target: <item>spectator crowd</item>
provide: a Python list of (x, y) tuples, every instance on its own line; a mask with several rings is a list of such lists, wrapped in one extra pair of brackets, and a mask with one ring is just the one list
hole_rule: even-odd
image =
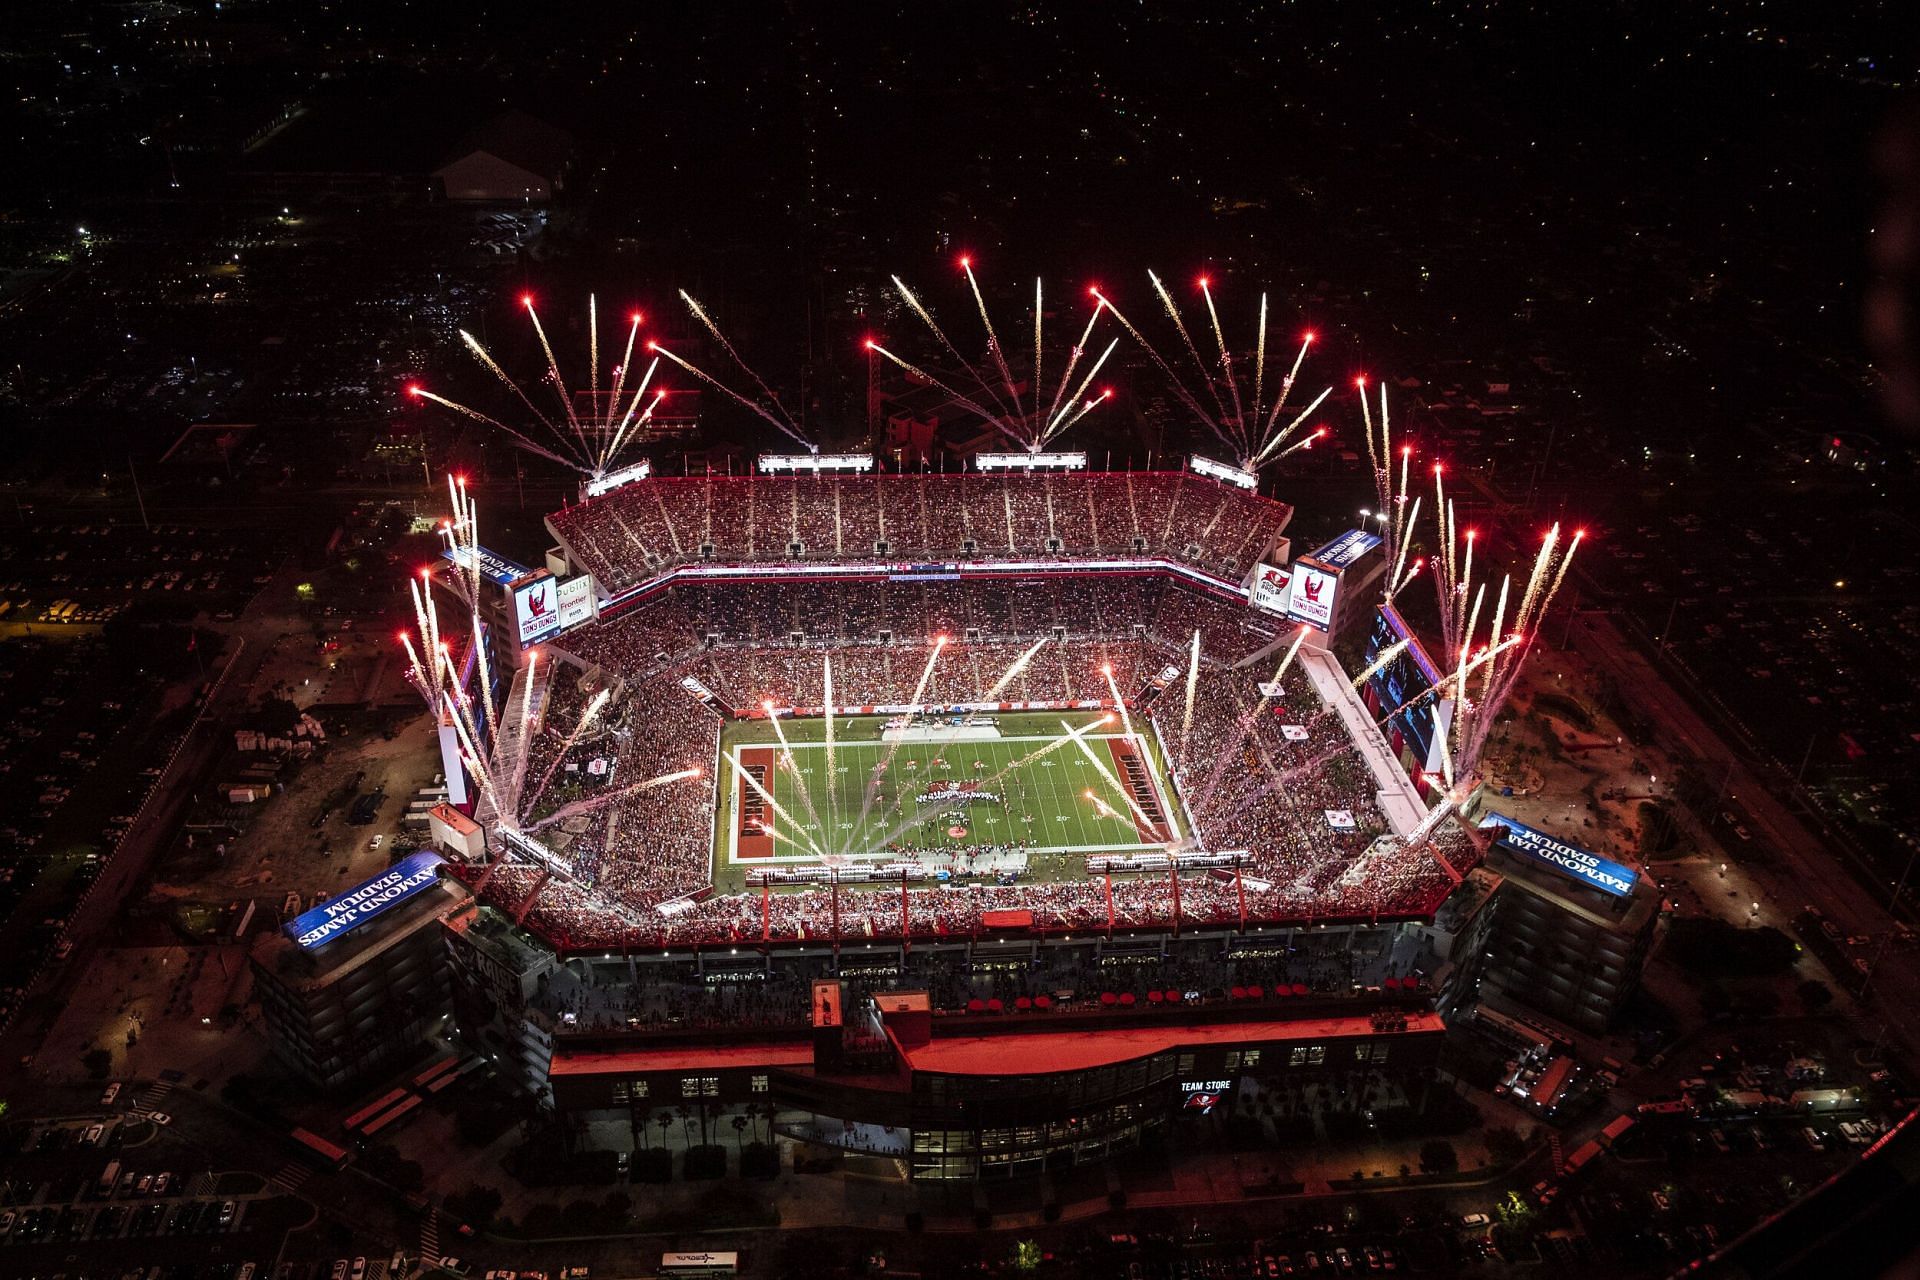
[[(1059, 933), (1289, 920), (1376, 918), (1429, 912), (1477, 857), (1472, 841), (1450, 824), (1413, 849), (1391, 831), (1375, 798), (1380, 787), (1337, 715), (1299, 670), (1263, 691), (1292, 632), (1238, 600), (1162, 573), (1103, 574), (1062, 569), (1043, 576), (920, 582), (678, 582), (567, 636), (556, 646), (571, 665), (556, 680), (529, 750), (528, 776), (554, 779), (519, 821), (554, 854), (560, 870), (509, 861), (461, 872), (563, 949), (672, 948), (693, 945), (976, 936), (987, 912), (1030, 911), (1034, 929)], [(1245, 852), (1240, 868), (1131, 873), (1047, 882), (794, 885), (719, 894), (714, 887), (715, 778), (722, 718), (763, 704), (816, 709), (824, 700), (827, 659), (840, 707), (907, 703), (928, 664), (936, 637), (947, 637), (921, 701), (949, 703), (979, 700), (1038, 639), (1044, 643), (995, 696), (1001, 701), (1110, 703), (1109, 675), (1135, 718), (1155, 725), (1200, 848)], [(618, 694), (591, 735), (570, 734), (587, 699), (600, 686)], [(1191, 638), (1200, 631), (1202, 662), (1189, 721), (1184, 702)], [(966, 490), (934, 488), (955, 500), (966, 524)], [(638, 785), (698, 767), (702, 774), (662, 784)], [(713, 695), (703, 700), (681, 683), (688, 676)], [(911, 487), (936, 477), (899, 477), (886, 482)], [(791, 519), (806, 505), (787, 489)]]

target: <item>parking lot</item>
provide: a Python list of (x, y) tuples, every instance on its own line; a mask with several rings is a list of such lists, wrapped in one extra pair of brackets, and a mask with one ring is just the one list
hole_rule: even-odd
[(289, 1198), (257, 1174), (190, 1167), (178, 1144), (155, 1142), (172, 1118), (163, 1113), (121, 1108), (118, 1088), (98, 1117), (10, 1126), (4, 1140), (15, 1149), (5, 1160), (0, 1185), (0, 1270), (8, 1274), (43, 1274), (75, 1267), (88, 1274), (117, 1274), (132, 1268), (199, 1266), (202, 1274), (230, 1273), (251, 1259), (261, 1268), (276, 1254), (287, 1231), (311, 1218), (311, 1207)]

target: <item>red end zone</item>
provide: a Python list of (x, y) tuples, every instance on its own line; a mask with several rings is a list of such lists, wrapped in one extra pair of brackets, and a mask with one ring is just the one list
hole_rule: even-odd
[(737, 860), (768, 858), (775, 854), (775, 841), (758, 825), (762, 821), (771, 822), (773, 817), (760, 793), (747, 781), (747, 774), (764, 787), (772, 774), (777, 758), (774, 749), (763, 747), (742, 747), (739, 752), (741, 775), (736, 777), (734, 850)]
[[(1171, 838), (1171, 829), (1159, 797), (1152, 785), (1148, 762), (1135, 741), (1124, 737), (1110, 737), (1106, 741), (1116, 766), (1116, 775), (1127, 789), (1138, 811), (1129, 806), (1129, 815), (1143, 843), (1164, 843)], [(1152, 822), (1142, 822), (1143, 812)]]

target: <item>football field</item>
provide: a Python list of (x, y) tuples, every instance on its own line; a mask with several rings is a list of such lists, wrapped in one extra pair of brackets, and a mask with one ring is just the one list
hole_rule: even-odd
[[(830, 761), (824, 719), (780, 720), (791, 762), (769, 721), (738, 721), (723, 731), (717, 870), (750, 871), (754, 865), (820, 862), (824, 856), (886, 860), (908, 850), (938, 852), (1017, 846), (1030, 855), (1079, 855), (1109, 851), (1123, 853), (1163, 844), (1181, 831), (1150, 726), (1138, 721), (1131, 739), (1117, 722), (1099, 726), (1100, 712), (1013, 713), (994, 716), (999, 738), (885, 742), (883, 717), (836, 719)], [(1066, 741), (1063, 724), (1083, 732)]]

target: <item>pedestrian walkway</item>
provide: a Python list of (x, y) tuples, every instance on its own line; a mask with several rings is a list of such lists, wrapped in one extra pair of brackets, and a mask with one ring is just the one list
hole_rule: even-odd
[(285, 1194), (296, 1194), (312, 1175), (310, 1166), (295, 1162), (288, 1162), (269, 1180), (269, 1185)]
[(1557, 1132), (1549, 1131), (1548, 1136), (1548, 1142), (1553, 1172), (1556, 1179), (1564, 1175), (1565, 1171), (1565, 1164), (1561, 1139)]
[(419, 1258), (421, 1268), (436, 1265), (440, 1259), (439, 1248), (439, 1214), (437, 1208), (430, 1207), (421, 1222), (419, 1236)]
[(136, 1110), (151, 1112), (158, 1110), (160, 1104), (175, 1088), (175, 1082), (162, 1079), (155, 1082), (142, 1091), (136, 1103)]

